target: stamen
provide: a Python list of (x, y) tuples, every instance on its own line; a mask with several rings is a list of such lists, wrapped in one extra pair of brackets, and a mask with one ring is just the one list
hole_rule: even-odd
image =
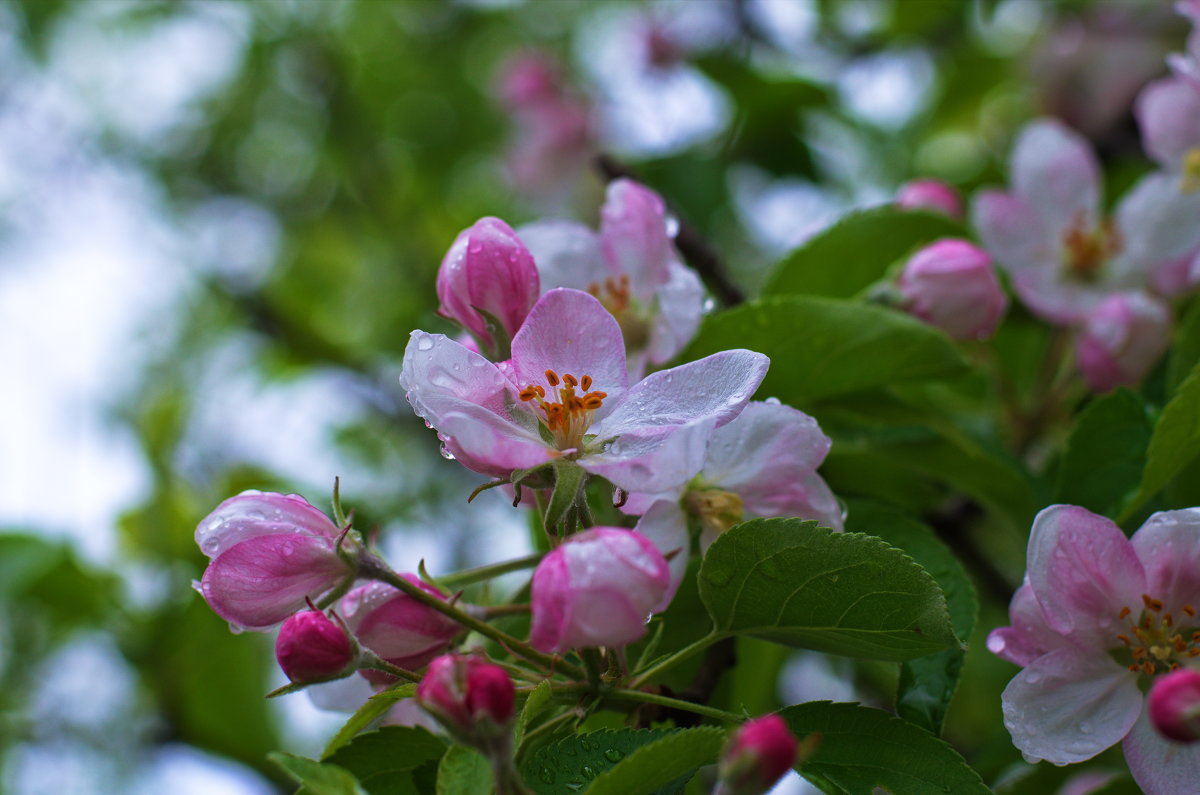
[(1132, 649), (1132, 657), (1136, 660), (1140, 660), (1147, 655), (1147, 651), (1144, 647), (1140, 647), (1140, 646)]
[(1196, 614), (1196, 609), (1189, 604), (1184, 604), (1181, 609), (1186, 614), (1190, 617), (1194, 617)]
[(586, 392), (591, 391), (592, 379), (589, 375), (584, 375), (581, 380), (581, 388)]
[(562, 376), (562, 381), (572, 388), (578, 386), (578, 382), (576, 378), (572, 374), (568, 373)]
[(1119, 633), (1116, 637), (1126, 646), (1131, 646), (1131, 641), (1129, 637)]
[(1132, 612), (1130, 608), (1126, 606), (1127, 607), (1123, 607), (1119, 614), (1119, 619), (1123, 620), (1124, 619), (1129, 616)]
[(1142, 670), (1145, 674), (1149, 675), (1153, 675), (1156, 669), (1155, 663), (1148, 661), (1142, 662)]
[(547, 381), (551, 387), (557, 387), (560, 382), (558, 375), (553, 370), (547, 369), (544, 374)]
[(1173, 626), (1174, 620), (1172, 614), (1168, 612), (1164, 614), (1163, 621), (1164, 626), (1169, 628), (1169, 627)]
[(1142, 594), (1142, 599), (1145, 607), (1156, 612), (1161, 612), (1163, 609), (1163, 603), (1161, 600), (1155, 599), (1146, 594)]

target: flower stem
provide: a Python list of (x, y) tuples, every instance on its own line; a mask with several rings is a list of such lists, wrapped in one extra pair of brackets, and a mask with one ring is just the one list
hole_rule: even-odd
[(481, 581), (489, 580), (507, 573), (535, 567), (543, 557), (543, 553), (536, 553), (526, 556), (494, 564), (487, 565), (454, 573), (437, 579), (438, 583), (451, 590), (470, 584)]
[(407, 681), (416, 683), (421, 681), (421, 675), (395, 665), (381, 658), (365, 649), (360, 649), (359, 668), (366, 668), (381, 671), (398, 677)]
[(472, 616), (465, 611), (433, 595), (396, 573), (380, 559), (365, 553), (359, 561), (359, 576), (381, 581), (393, 586), (420, 603), (454, 620), (464, 626), (496, 642), (510, 652), (533, 662), (549, 670), (559, 670), (579, 680), (587, 676), (581, 668), (564, 660), (555, 658), (538, 651), (526, 643)]
[(740, 723), (744, 720), (744, 716), (707, 706), (680, 699), (673, 698), (639, 690), (619, 689), (606, 694), (608, 698), (654, 704), (674, 709), (686, 711), (701, 715), (725, 722), (734, 723)]
[(646, 668), (639, 672), (629, 684), (629, 688), (637, 688), (663, 672), (728, 636), (727, 633), (712, 632), (707, 635)]

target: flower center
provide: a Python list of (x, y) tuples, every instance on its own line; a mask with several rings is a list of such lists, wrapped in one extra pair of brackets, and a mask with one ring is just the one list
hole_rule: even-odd
[(604, 307), (613, 315), (621, 329), (627, 350), (640, 350), (649, 342), (650, 327), (636, 310), (636, 303), (631, 296), (630, 279), (626, 273), (615, 277), (607, 277), (603, 283), (593, 282), (587, 288), (588, 292), (599, 300)]
[(686, 511), (700, 520), (702, 528), (715, 534), (723, 533), (735, 524), (740, 523), (744, 517), (744, 504), (738, 493), (712, 488), (688, 491), (684, 499)]
[[(1176, 620), (1172, 613), (1164, 611), (1164, 602), (1143, 593), (1142, 598), (1144, 606), (1136, 621), (1129, 623), (1129, 632), (1116, 635), (1117, 640), (1129, 650), (1130, 660), (1127, 666), (1130, 671), (1151, 676), (1157, 673), (1176, 670), (1181, 666), (1181, 661), (1200, 656), (1200, 632), (1176, 626)], [(1190, 605), (1184, 604), (1181, 609), (1188, 619), (1194, 618), (1198, 612)], [(1134, 612), (1126, 605), (1119, 613), (1119, 620), (1126, 621)]]
[(1075, 219), (1064, 235), (1064, 253), (1063, 266), (1069, 275), (1080, 281), (1091, 282), (1098, 278), (1102, 267), (1106, 261), (1120, 252), (1124, 244), (1118, 231), (1110, 219), (1106, 219), (1094, 228), (1088, 229), (1083, 211), (1076, 215)]
[[(560, 377), (555, 371), (547, 369), (544, 374), (549, 391), (541, 385), (529, 384), (519, 394), (520, 400), (531, 404), (540, 422), (549, 432), (556, 447), (563, 452), (582, 448), (584, 434), (591, 424), (594, 412), (600, 408), (607, 393), (600, 391), (591, 391), (592, 377), (586, 374), (579, 379), (568, 372)], [(577, 387), (583, 394), (577, 393)]]
[(1189, 193), (1200, 190), (1200, 147), (1196, 147), (1187, 151), (1183, 158), (1182, 180), (1179, 186), (1182, 193)]

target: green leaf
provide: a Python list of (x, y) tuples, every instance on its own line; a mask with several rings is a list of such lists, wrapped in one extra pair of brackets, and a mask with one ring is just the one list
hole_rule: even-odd
[(884, 277), (890, 265), (916, 248), (941, 238), (967, 236), (962, 225), (940, 214), (920, 211), (903, 211), (890, 206), (881, 206), (849, 214), (787, 255), (773, 270), (763, 290), (763, 296), (796, 295), (815, 295), (849, 299)]
[(1127, 389), (1119, 389), (1092, 401), (1077, 419), (1059, 468), (1055, 502), (1082, 506), (1098, 514), (1113, 516), (1136, 489), (1142, 474), (1147, 448), (1151, 438), (1152, 427), (1141, 398)]
[(941, 332), (901, 313), (879, 307), (820, 297), (776, 297), (748, 303), (708, 317), (683, 358), (690, 360), (732, 348), (747, 348), (771, 356), (771, 366), (760, 390), (794, 406), (804, 406), (822, 398), (904, 382), (944, 378), (962, 374), (967, 367), (954, 343)]
[(678, 731), (672, 729), (638, 730), (605, 730), (567, 736), (557, 742), (540, 747), (522, 765), (521, 774), (527, 785), (540, 795), (574, 795), (590, 781), (641, 747)]
[(590, 795), (626, 795), (639, 792), (667, 794), (681, 788), (700, 766), (716, 762), (726, 739), (726, 730), (715, 727), (699, 727), (682, 730), (642, 746), (610, 769), (597, 776), (587, 791)]
[(441, 795), (486, 795), (494, 791), (494, 783), (491, 767), (486, 758), (474, 750), (456, 745), (450, 748), (442, 758), (438, 768), (436, 794)]
[(949, 795), (986, 795), (990, 792), (978, 775), (951, 746), (923, 729), (881, 710), (848, 703), (813, 702), (788, 707), (778, 713), (798, 737), (816, 732), (821, 736), (814, 753), (795, 767), (809, 781), (831, 795), (858, 795), (875, 791), (876, 786), (889, 793), (945, 793)]
[[(932, 575), (946, 596), (949, 613), (956, 635), (965, 642), (974, 628), (978, 612), (978, 601), (969, 577), (959, 561), (926, 525), (890, 507), (866, 501), (854, 501), (848, 507), (847, 529), (872, 533), (906, 552)], [(950, 702), (956, 690), (965, 655), (963, 649), (949, 649), (901, 664), (896, 710), (900, 716), (934, 733), (940, 732)]]
[(288, 776), (303, 786), (303, 792), (309, 795), (368, 795), (352, 774), (343, 768), (283, 752), (271, 752), (267, 757), (286, 772)]
[(1174, 392), (1200, 360), (1200, 301), (1196, 301), (1180, 322), (1168, 360), (1166, 386), (1169, 394)]
[(412, 697), (415, 693), (417, 683), (405, 682), (373, 695), (354, 713), (328, 743), (322, 754), (322, 760), (328, 760), (334, 753), (385, 713), (399, 700)]
[(552, 690), (549, 680), (542, 680), (529, 694), (522, 709), (517, 725), (514, 745), (519, 747), (522, 739), (530, 724), (546, 707), (550, 703), (552, 696)]
[(406, 779), (411, 782), (411, 777), (404, 775), (430, 761), (440, 758), (446, 751), (446, 743), (423, 728), (388, 726), (375, 731), (367, 732), (359, 735), (324, 760), (351, 772), (372, 795), (398, 788), (397, 781)]
[(1197, 364), (1164, 408), (1154, 428), (1147, 451), (1146, 464), (1136, 498), (1128, 505), (1120, 518), (1124, 520), (1147, 500), (1156, 494), (1184, 467), (1200, 454), (1200, 364)]
[(757, 519), (732, 527), (709, 548), (699, 573), (700, 593), (718, 631), (745, 634), (788, 645), (856, 657), (900, 661), (959, 646), (948, 614), (945, 598), (934, 579), (907, 555), (876, 537), (852, 533), (839, 534), (800, 519)]

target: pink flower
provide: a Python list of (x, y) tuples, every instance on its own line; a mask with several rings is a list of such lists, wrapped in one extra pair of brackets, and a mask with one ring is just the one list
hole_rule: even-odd
[[(464, 630), (457, 622), (413, 599), (394, 587), (381, 582), (372, 582), (354, 589), (340, 600), (338, 609), (360, 644), (390, 663), (411, 670), (419, 669), (442, 652)], [(436, 597), (444, 599), (445, 595), (413, 574), (403, 574), (404, 578)], [(363, 675), (375, 682), (391, 681), (386, 674), (364, 671)]]
[(1172, 323), (1170, 309), (1160, 301), (1141, 292), (1113, 294), (1087, 315), (1077, 342), (1077, 362), (1084, 379), (1094, 392), (1104, 392), (1120, 385), (1137, 384), (1168, 348)]
[(294, 614), (284, 621), (276, 641), (275, 650), (277, 662), (292, 682), (308, 683), (321, 681), (354, 672), (348, 669), (356, 656), (353, 642), (341, 625), (331, 620), (318, 610), (309, 610)]
[(640, 377), (648, 363), (663, 364), (676, 356), (694, 336), (703, 313), (704, 289), (694, 271), (682, 264), (671, 240), (673, 236), (662, 199), (657, 193), (632, 180), (620, 179), (609, 184), (598, 235), (584, 225), (568, 221), (546, 220), (522, 227), (518, 232), (532, 251), (545, 287), (569, 287), (588, 291), (597, 297), (618, 321), (625, 340), (631, 377)]
[(898, 192), (895, 201), (897, 207), (908, 210), (920, 209), (943, 214), (955, 220), (962, 220), (964, 215), (962, 203), (958, 193), (953, 187), (939, 180), (923, 179), (911, 181), (902, 186)]
[(468, 736), (476, 732), (478, 726), (483, 720), (498, 726), (507, 726), (512, 722), (515, 690), (512, 680), (502, 668), (473, 655), (447, 654), (436, 658), (431, 663), (416, 692), (417, 701), (450, 730)]
[(989, 650), (1023, 668), (1003, 693), (1003, 718), (1015, 744), (1029, 758), (1065, 764), (1087, 760), (1122, 739), (1127, 762), (1136, 781), (1150, 795), (1193, 792), (1200, 751), (1175, 745), (1160, 737), (1149, 724), (1138, 682), (1144, 677), (1150, 681), (1193, 659), (1193, 633), (1200, 625), (1195, 605), (1200, 603), (1200, 508), (1154, 513), (1129, 540), (1113, 522), (1077, 506), (1056, 505), (1043, 510), (1035, 519), (1029, 544), (1026, 579), (1009, 606), (1012, 625), (994, 630), (988, 637)]
[(1154, 271), (1200, 246), (1200, 194), (1179, 194), (1177, 178), (1157, 172), (1144, 177), (1121, 199), (1111, 220), (1100, 217), (1099, 165), (1083, 138), (1054, 120), (1041, 120), (1028, 124), (1019, 137), (1012, 156), (1012, 192), (983, 191), (973, 205), (973, 222), (985, 247), (1010, 274), (1015, 292), (1031, 310), (1052, 324), (1077, 324), (1112, 292), (1140, 288), (1152, 279)]
[(1178, 78), (1165, 78), (1149, 84), (1137, 97), (1135, 112), (1147, 154), (1167, 172), (1179, 175), (1179, 189), (1187, 192), (1200, 190), (1200, 90)]
[(921, 249), (906, 264), (898, 282), (907, 311), (957, 339), (983, 339), (993, 335), (1007, 307), (1007, 299), (997, 280), (987, 253), (963, 240), (945, 239)]
[(518, 471), (565, 458), (625, 489), (666, 490), (686, 481), (701, 467), (708, 433), (736, 417), (765, 375), (768, 358), (746, 350), (725, 351), (669, 370), (659, 371), (629, 387), (621, 328), (595, 297), (575, 290), (555, 289), (539, 299), (512, 343), (512, 359), (497, 366), (441, 335), (415, 331), (406, 350), (400, 381), (415, 412), (437, 430), (447, 449), (469, 469), (502, 478)]
[(197, 588), (213, 610), (234, 627), (261, 630), (275, 625), (305, 606), (306, 599), (317, 599), (353, 574), (353, 568), (338, 556), (336, 546), (341, 533), (331, 520), (301, 497), (250, 490), (223, 502), (197, 526), (195, 541), (211, 560)]
[[(540, 293), (538, 273), (532, 257), (514, 231), (500, 219), (487, 217), (460, 233), (441, 264), (437, 279), (440, 314), (458, 323), (474, 335), (490, 351), (505, 351)], [(495, 335), (489, 329), (488, 315), (499, 325)]]
[(1151, 724), (1166, 738), (1182, 743), (1193, 743), (1200, 739), (1200, 672), (1190, 669), (1180, 669), (1161, 677), (1153, 684), (1147, 698), (1147, 708)]
[(534, 573), (532, 581), (532, 624), (529, 643), (543, 652), (564, 652), (573, 648), (628, 645), (644, 636), (649, 615), (666, 608), (670, 577), (665, 559), (650, 541), (634, 531), (611, 527), (596, 527), (570, 537), (543, 558)]
[(798, 747), (784, 720), (777, 715), (768, 715), (745, 722), (734, 734), (722, 754), (719, 764), (719, 784), (715, 795), (759, 795), (766, 792), (786, 773), (791, 769), (797, 758)]
[(1200, 91), (1200, 4), (1195, 0), (1182, 0), (1176, 4), (1176, 8), (1180, 14), (1187, 17), (1191, 20), (1193, 27), (1188, 39), (1186, 52), (1181, 54), (1172, 54), (1166, 59), (1172, 70), (1177, 76), (1186, 81), (1198, 91)]
[(748, 518), (792, 516), (818, 520), (823, 525), (839, 531), (843, 528), (841, 506), (817, 471), (832, 444), (811, 416), (779, 402), (750, 402), (736, 419), (714, 432), (708, 446), (702, 468), (691, 481), (667, 493), (631, 493), (622, 510), (641, 516), (636, 529), (655, 544), (664, 555), (675, 553), (669, 562), (673, 595), (686, 572), (691, 544), (688, 529), (688, 516), (697, 519), (701, 527), (700, 546), (704, 551), (724, 530)]

